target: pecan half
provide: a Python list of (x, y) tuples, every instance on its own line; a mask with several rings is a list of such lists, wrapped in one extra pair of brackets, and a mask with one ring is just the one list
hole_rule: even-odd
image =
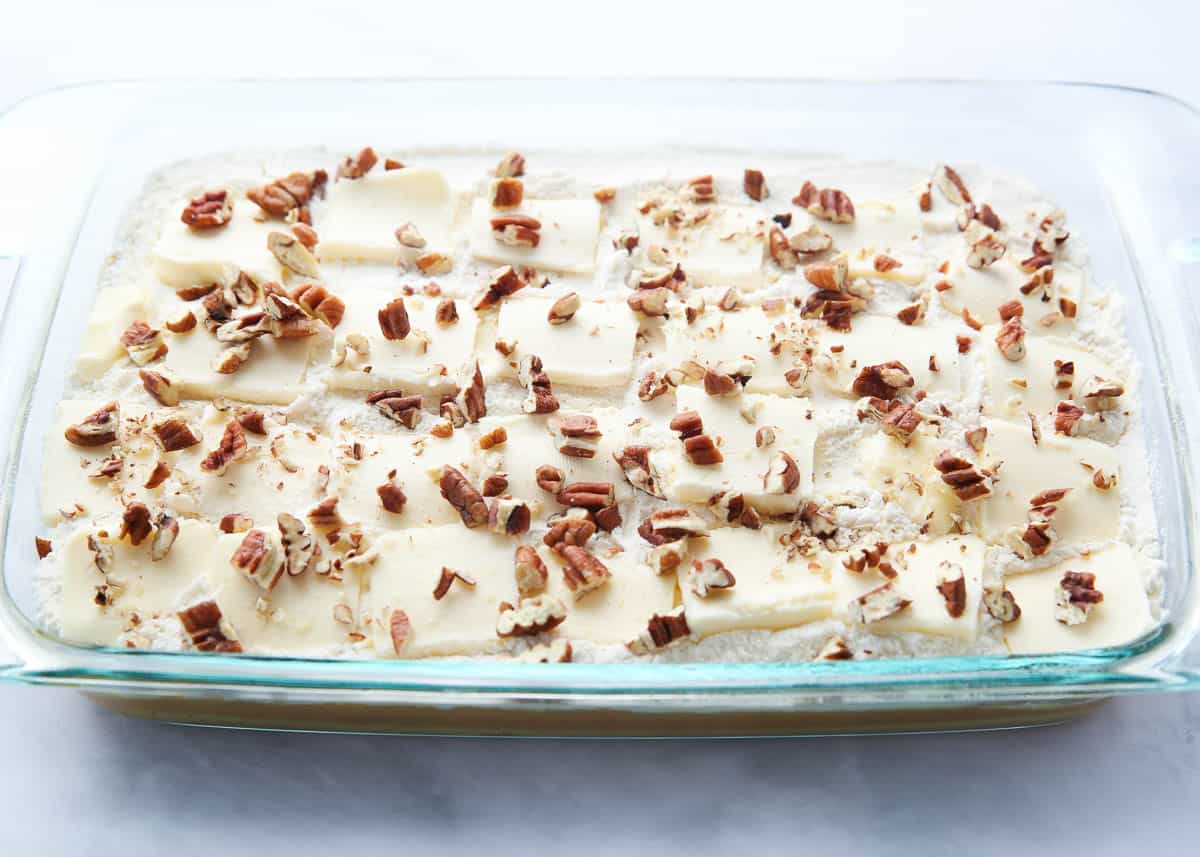
[(246, 196), (265, 212), (276, 217), (287, 218), (292, 211), (300, 209), (308, 203), (315, 193), (322, 192), (327, 180), (327, 172), (319, 169), (310, 173), (296, 172), (270, 183), (247, 191)]
[(691, 510), (683, 508), (657, 510), (647, 517), (638, 527), (638, 534), (650, 544), (655, 546), (692, 537), (702, 537), (708, 535), (710, 528), (706, 520)]
[(248, 531), (231, 558), (230, 563), (264, 591), (271, 591), (284, 573), (284, 564), (275, 545), (264, 531), (253, 529)]
[(538, 595), (545, 591), (548, 580), (548, 570), (535, 548), (528, 545), (522, 545), (516, 548), (514, 560), (514, 569), (518, 594), (523, 599)]
[(488, 507), (482, 496), (470, 483), (460, 470), (448, 465), (443, 467), (439, 485), (442, 496), (455, 508), (464, 524), (470, 528), (487, 525), (489, 517)]
[(493, 238), (499, 243), (507, 246), (529, 248), (536, 248), (540, 242), (541, 222), (534, 218), (527, 216), (513, 214), (491, 218), (490, 223)]
[(107, 445), (116, 441), (120, 424), (120, 411), (118, 402), (113, 401), (106, 404), (76, 424), (69, 426), (64, 432), (65, 439), (75, 446), (90, 447)]
[(543, 543), (557, 552), (561, 552), (561, 548), (567, 545), (574, 545), (580, 547), (584, 547), (592, 536), (596, 534), (598, 528), (589, 517), (568, 517), (559, 518), (553, 522), (547, 532), (543, 537)]
[(975, 500), (991, 494), (991, 487), (987, 475), (972, 463), (948, 450), (939, 454), (934, 460), (933, 465), (939, 472), (944, 483), (950, 486), (958, 498), (964, 502)]
[(852, 384), (852, 391), (859, 396), (873, 397), (889, 401), (894, 399), (901, 391), (915, 386), (915, 380), (905, 365), (897, 361), (890, 361), (886, 363), (864, 366)]
[(588, 509), (594, 511), (613, 504), (615, 500), (615, 488), (611, 482), (576, 482), (565, 484), (556, 496), (557, 501), (564, 506)]
[(905, 445), (910, 443), (914, 432), (924, 419), (914, 405), (895, 401), (888, 403), (888, 408), (881, 423), (881, 431)]
[(733, 588), (736, 583), (736, 579), (721, 560), (714, 558), (693, 561), (691, 572), (688, 576), (687, 585), (699, 598), (706, 598), (715, 590), (725, 590)]
[(177, 615), (194, 648), (199, 651), (225, 653), (241, 653), (244, 649), (239, 641), (228, 634), (222, 619), (222, 614), (215, 601), (206, 600), (178, 611)]
[(549, 595), (540, 595), (530, 598), (520, 599), (517, 607), (505, 601), (500, 604), (501, 611), (497, 621), (496, 630), (499, 637), (525, 636), (547, 632), (561, 624), (567, 617), (567, 610), (561, 601)]
[(553, 421), (556, 433), (560, 436), (557, 444), (559, 452), (567, 457), (590, 459), (595, 457), (602, 434), (594, 417), (582, 414), (572, 414), (563, 416)]
[(611, 576), (609, 570), (600, 560), (578, 545), (564, 544), (559, 552), (566, 562), (563, 571), (564, 583), (577, 599), (607, 583)]
[(336, 328), (344, 317), (345, 305), (341, 299), (331, 293), (323, 286), (315, 284), (306, 284), (298, 287), (292, 291), (290, 297), (309, 314), (318, 319), (325, 322), (330, 328)]
[(166, 321), (163, 325), (170, 331), (177, 334), (184, 334), (194, 329), (197, 325), (197, 321), (194, 313), (190, 311), (186, 311), (177, 319)]
[(302, 574), (320, 560), (321, 548), (315, 537), (308, 532), (302, 520), (288, 513), (281, 513), (276, 516), (284, 560), (284, 567), (288, 575), (295, 576)]
[(792, 203), (807, 210), (816, 217), (838, 223), (852, 223), (855, 219), (855, 209), (849, 196), (843, 191), (831, 188), (819, 189), (810, 181), (805, 181), (798, 195), (792, 199)]
[(201, 438), (188, 424), (184, 418), (179, 416), (175, 416), (155, 423), (151, 428), (154, 438), (164, 451), (170, 452), (188, 448), (199, 443)]
[(543, 490), (553, 494), (557, 494), (563, 486), (565, 477), (561, 470), (550, 465), (541, 465), (536, 469), (535, 476), (535, 480), (538, 486)]
[(1067, 571), (1061, 579), (1055, 591), (1055, 607), (1054, 614), (1057, 621), (1068, 626), (1082, 624), (1088, 620), (1091, 608), (1105, 599), (1103, 593), (1095, 588), (1095, 574)]
[(419, 424), (422, 413), (422, 397), (418, 395), (405, 396), (400, 389), (388, 389), (371, 393), (367, 398), (367, 403), (375, 406), (380, 414), (410, 429), (414, 429)]
[(224, 226), (231, 220), (233, 212), (233, 200), (225, 189), (224, 190), (207, 191), (189, 201), (183, 210), (181, 220), (192, 229), (199, 230), (213, 229)]
[(643, 654), (666, 647), (690, 636), (691, 632), (687, 622), (684, 606), (680, 605), (668, 613), (660, 614), (653, 614), (647, 624), (647, 628), (626, 645), (635, 654)]
[(411, 331), (411, 324), (403, 298), (397, 298), (391, 301), (378, 311), (378, 322), (384, 338), (393, 341), (405, 339)]
[(432, 593), (435, 600), (440, 600), (447, 594), (454, 583), (458, 581), (467, 587), (473, 589), (476, 585), (476, 580), (463, 572), (443, 566), (436, 586)]
[(222, 475), (229, 465), (244, 458), (248, 453), (249, 449), (242, 426), (235, 419), (228, 422), (224, 430), (222, 438), (217, 448), (212, 451), (201, 461), (200, 466), (202, 470)]

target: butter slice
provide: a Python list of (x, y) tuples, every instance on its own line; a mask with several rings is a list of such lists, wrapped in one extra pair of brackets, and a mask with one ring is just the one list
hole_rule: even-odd
[[(459, 524), (387, 533), (375, 540), (380, 557), (368, 571), (366, 589), (362, 599), (363, 617), (370, 617), (376, 657), (396, 657), (389, 629), (390, 609), (404, 609), (410, 624), (409, 638), (400, 658), (479, 654), (498, 650), (500, 638), (495, 634), (500, 602), (518, 602), (513, 559), (518, 540), (479, 529), (468, 529)], [(456, 581), (440, 601), (432, 598), (444, 567), (463, 572), (477, 581), (473, 588)]]
[[(808, 337), (796, 314), (767, 315), (760, 306), (751, 306), (731, 313), (710, 307), (690, 325), (682, 314), (671, 317), (664, 325), (667, 347), (664, 356), (667, 367), (677, 367), (689, 360), (707, 367), (749, 356), (754, 361), (754, 372), (745, 390), (751, 393), (768, 393), (780, 395), (794, 395), (797, 391), (788, 384), (784, 373), (804, 363), (799, 352)], [(771, 353), (773, 332), (781, 340), (793, 340), (798, 349), (781, 348), (779, 356)]]
[[(391, 263), (402, 258), (412, 262), (421, 255), (432, 252), (449, 252), (453, 246), (451, 231), (453, 209), (449, 187), (441, 172), (426, 168), (405, 168), (396, 170), (377, 171), (356, 180), (340, 180), (331, 185), (327, 204), (318, 209), (318, 219), (315, 225), (320, 237), (316, 252), (321, 261), (361, 261)], [(407, 222), (414, 224), (426, 242), (423, 248), (411, 248), (401, 245), (394, 232)]]
[(1012, 249), (1000, 260), (986, 268), (976, 269), (965, 264), (966, 251), (965, 246), (958, 250), (945, 279), (953, 284), (953, 288), (937, 292), (939, 301), (950, 311), (957, 314), (966, 308), (976, 320), (986, 324), (999, 322), (998, 307), (1012, 300), (1018, 300), (1023, 306), (1025, 324), (1029, 335), (1036, 336), (1072, 328), (1075, 323), (1074, 319), (1062, 317), (1049, 326), (1038, 323), (1047, 314), (1061, 311), (1058, 298), (1067, 298), (1075, 303), (1077, 310), (1082, 310), (1085, 287), (1085, 276), (1082, 270), (1068, 263), (1055, 262), (1051, 290), (1054, 298), (1043, 301), (1044, 293), (1022, 295), (1020, 289), (1032, 276), (1020, 270), (1019, 257)]
[[(1021, 610), (1020, 619), (1004, 626), (1005, 641), (1011, 653), (1020, 654), (1073, 651), (1126, 644), (1146, 633), (1154, 626), (1137, 559), (1128, 544), (1118, 543), (1101, 551), (1068, 560), (1049, 569), (1008, 579), (1006, 585)], [(1103, 602), (1091, 606), (1086, 622), (1069, 626), (1055, 620), (1056, 589), (1067, 570), (1096, 575), (1095, 586), (1104, 596)]]
[(602, 551), (596, 555), (612, 575), (607, 583), (576, 600), (564, 582), (562, 573), (563, 561), (548, 548), (540, 545), (538, 549), (549, 574), (547, 592), (567, 606), (567, 618), (557, 631), (557, 635), (603, 645), (623, 644), (645, 631), (651, 616), (672, 610), (675, 600), (675, 580), (673, 576), (660, 576), (635, 561), (628, 551), (609, 557)]
[[(679, 387), (676, 392), (678, 411), (696, 410), (702, 418), (704, 432), (714, 439), (725, 458), (721, 464), (705, 466), (692, 464), (683, 453), (683, 443), (675, 441), (654, 453), (653, 459), (663, 478), (663, 488), (668, 498), (677, 502), (705, 503), (713, 496), (727, 490), (739, 493), (760, 511), (771, 514), (791, 512), (812, 492), (813, 451), (817, 433), (807, 399), (744, 394), (729, 398), (710, 397), (697, 387)], [(800, 471), (798, 490), (788, 494), (767, 494), (764, 489), (764, 477), (775, 454), (783, 451), (791, 456)], [(772, 425), (776, 435), (775, 443), (763, 449), (756, 446), (756, 429)], [(753, 413), (754, 421), (750, 422), (741, 414), (744, 408)]]
[[(1093, 353), (1075, 344), (1050, 336), (1035, 337), (1027, 335), (1024, 341), (1026, 353), (1021, 360), (1011, 361), (1005, 358), (995, 343), (999, 326), (989, 325), (982, 330), (980, 346), (986, 356), (987, 372), (987, 389), (983, 404), (985, 413), (1025, 421), (1029, 412), (1046, 415), (1052, 412), (1059, 401), (1071, 398), (1073, 392), (1078, 393), (1086, 381), (1094, 375), (1109, 378), (1116, 378), (1113, 368)], [(1056, 390), (1055, 360), (1075, 362), (1074, 390)]]
[(77, 643), (111, 645), (122, 631), (132, 627), (131, 618), (136, 613), (142, 620), (162, 616), (172, 616), (182, 605), (179, 601), (183, 593), (193, 586), (197, 576), (227, 561), (218, 544), (218, 532), (213, 526), (181, 519), (177, 538), (167, 557), (157, 562), (150, 559), (151, 538), (134, 547), (127, 540), (115, 541), (116, 529), (110, 531), (110, 538), (101, 540), (113, 550), (114, 565), (107, 579), (122, 585), (111, 605), (103, 607), (95, 604), (96, 587), (105, 583), (106, 578), (96, 566), (87, 542), (89, 531), (77, 530), (54, 548), (62, 569), (62, 596), (60, 619), (64, 637)]
[(953, 491), (941, 479), (932, 462), (946, 446), (919, 429), (913, 435), (908, 447), (880, 431), (867, 436), (858, 445), (859, 468), (870, 484), (888, 501), (896, 504), (919, 526), (927, 525), (929, 534), (945, 534), (954, 524), (953, 516), (959, 512), (961, 505)]
[(291, 403), (302, 391), (312, 353), (328, 346), (328, 339), (322, 336), (285, 340), (264, 336), (252, 341), (250, 358), (234, 373), (222, 374), (212, 370), (212, 360), (228, 346), (198, 324), (191, 332), (176, 334), (164, 329), (163, 334), (169, 350), (166, 357), (146, 368), (154, 370), (165, 368), (176, 377), (181, 395), (186, 398), (205, 399), (225, 397), (245, 402), (282, 405)]
[[(548, 312), (555, 299), (529, 296), (505, 301), (500, 308), (497, 332), (499, 338), (516, 343), (517, 352), (511, 359), (515, 364), (521, 356), (538, 355), (552, 383), (592, 388), (609, 387), (625, 383), (631, 373), (638, 321), (624, 301), (584, 301), (572, 319), (563, 324), (553, 325), (547, 321)], [(506, 374), (515, 374), (507, 363)]]
[(285, 226), (276, 220), (258, 221), (261, 211), (255, 204), (241, 198), (234, 202), (232, 219), (224, 226), (211, 229), (194, 230), (183, 223), (179, 216), (187, 202), (183, 199), (169, 209), (162, 233), (153, 251), (154, 269), (160, 279), (174, 289), (215, 282), (225, 284), (234, 282), (242, 272), (258, 282), (280, 281), (283, 268), (268, 248), (267, 235), (274, 231), (285, 231)]
[[(438, 481), (442, 467), (448, 465), (459, 468), (479, 489), (474, 434), (461, 429), (444, 439), (398, 429), (393, 433), (354, 437), (363, 444), (363, 459), (357, 463), (344, 459), (335, 471), (334, 491), (340, 498), (339, 509), (344, 519), (384, 529), (404, 529), (423, 526), (449, 524), (460, 520), (459, 513), (441, 496)], [(400, 515), (383, 510), (376, 488), (388, 481), (388, 473), (392, 470), (406, 497), (406, 503)]]
[[(894, 580), (894, 588), (912, 603), (885, 619), (870, 623), (865, 627), (874, 633), (916, 632), (965, 640), (976, 639), (979, 628), (979, 612), (986, 545), (982, 540), (970, 535), (894, 544), (883, 559), (891, 563), (899, 574)], [(836, 617), (846, 622), (852, 621), (850, 604), (863, 595), (889, 581), (876, 568), (853, 573), (839, 561), (834, 564), (833, 576), (836, 595), (834, 612)], [(957, 618), (950, 615), (945, 598), (937, 587), (943, 561), (961, 567), (966, 589), (966, 602), (964, 612)]]
[[(811, 557), (795, 556), (789, 560), (778, 540), (783, 530), (772, 526), (757, 531), (740, 528), (714, 529), (706, 540), (693, 540), (692, 551), (678, 573), (681, 593), (689, 628), (701, 637), (720, 632), (753, 629), (776, 629), (796, 626), (830, 617), (833, 600), (828, 554)], [(701, 598), (687, 585), (688, 569), (694, 559), (719, 558), (736, 578), (735, 586), (726, 590), (710, 590), (707, 597)]]
[(1052, 434), (1048, 421), (1042, 421), (1041, 444), (1034, 444), (1029, 423), (1014, 423), (998, 420), (984, 420), (987, 433), (984, 463), (997, 474), (992, 493), (980, 501), (982, 532), (992, 542), (1002, 542), (1009, 527), (1025, 526), (1031, 498), (1046, 489), (1067, 488), (1072, 490), (1059, 505), (1053, 520), (1054, 527), (1063, 542), (1095, 542), (1114, 538), (1120, 533), (1120, 483), (1105, 491), (1092, 485), (1094, 469), (1102, 469), (1107, 475), (1119, 474), (1118, 456), (1113, 448), (1095, 441)]
[[(349, 634), (357, 629), (358, 581), (354, 572), (344, 572), (344, 581), (317, 574), (311, 569), (295, 576), (284, 574), (270, 592), (266, 592), (232, 565), (230, 559), (244, 538), (244, 533), (220, 534), (217, 541), (218, 561), (213, 565), (196, 569), (203, 577), (211, 597), (221, 609), (223, 618), (229, 621), (246, 652), (298, 656), (327, 654), (350, 641)], [(340, 605), (349, 610), (352, 621), (348, 624), (335, 619), (334, 610)], [(277, 540), (278, 529), (273, 519), (259, 526)], [(329, 545), (322, 544), (324, 556), (329, 557)]]
[[(469, 236), (471, 253), (479, 260), (498, 265), (530, 265), (541, 271), (580, 274), (591, 273), (595, 267), (597, 243), (601, 227), (601, 207), (593, 200), (525, 200), (518, 208), (501, 210), (493, 209), (485, 198), (476, 198), (471, 211)], [(538, 247), (515, 247), (500, 243), (494, 236), (490, 222), (495, 216), (520, 215), (534, 218), (541, 223)]]
[[(556, 416), (528, 415), (486, 418), (479, 423), (479, 434), (483, 436), (497, 428), (504, 427), (507, 437), (506, 443), (482, 453), (485, 474), (501, 473), (509, 480), (506, 493), (530, 503), (535, 512), (539, 509), (554, 511), (559, 508), (553, 497), (536, 484), (535, 473), (539, 466), (550, 465), (560, 469), (567, 482), (606, 482), (614, 484), (617, 500), (627, 500), (633, 491), (616, 462), (613, 455), (632, 442), (628, 433), (627, 420), (614, 408), (599, 408), (589, 411), (602, 434), (594, 458), (564, 456), (559, 452), (557, 436), (552, 433), (551, 426)], [(565, 408), (557, 416), (573, 413)]]
[(762, 286), (764, 271), (764, 217), (758, 210), (743, 206), (718, 206), (713, 208), (710, 217), (699, 225), (677, 228), (655, 225), (652, 215), (638, 217), (640, 257), (645, 259), (645, 248), (656, 245), (667, 249), (670, 262), (681, 264), (691, 285), (703, 287), (710, 286), (734, 287), (743, 291), (754, 290)]
[[(920, 246), (923, 230), (920, 211), (916, 199), (857, 199), (852, 191), (851, 197), (855, 207), (854, 223), (840, 224), (817, 218), (805, 210), (793, 207), (793, 222), (787, 231), (789, 235), (805, 230), (814, 224), (833, 238), (835, 251), (845, 253), (850, 257), (853, 275), (876, 279), (895, 279), (904, 282), (921, 282), (917, 274), (927, 272), (926, 266), (922, 263)], [(874, 256), (883, 253), (902, 262), (902, 267), (886, 273), (875, 272), (873, 268)]]
[[(408, 394), (452, 392), (455, 388), (458, 370), (470, 356), (474, 347), (478, 322), (477, 315), (466, 301), (455, 301), (458, 317), (456, 323), (444, 325), (437, 323), (435, 315), (439, 300), (422, 297), (405, 297), (405, 303), (412, 329), (404, 340), (388, 340), (382, 335), (377, 313), (398, 295), (388, 291), (353, 289), (342, 292), (347, 311), (335, 332), (335, 353), (346, 347), (344, 362), (330, 370), (327, 381), (333, 389), (366, 390), (400, 387)], [(346, 346), (347, 337), (354, 334), (365, 336), (369, 344), (369, 355), (361, 355)]]
[(150, 319), (151, 313), (147, 291), (143, 287), (135, 285), (120, 285), (104, 289), (98, 295), (90, 313), (76, 360), (76, 373), (80, 380), (89, 381), (99, 377), (126, 353), (119, 338), (133, 321)]
[[(959, 333), (954, 326), (924, 323), (911, 326), (903, 324), (892, 316), (854, 315), (851, 332), (841, 332), (828, 329), (820, 330), (820, 352), (813, 376), (822, 379), (833, 392), (858, 398), (852, 391), (853, 382), (864, 367), (895, 361), (901, 362), (914, 378), (915, 386), (910, 392), (924, 390), (931, 394), (959, 395), (961, 386), (960, 357), (955, 336)], [(833, 368), (832, 374), (822, 370), (821, 362), (828, 356)], [(931, 356), (937, 367), (937, 372), (930, 368)], [(839, 353), (830, 350), (840, 346), (843, 350)]]

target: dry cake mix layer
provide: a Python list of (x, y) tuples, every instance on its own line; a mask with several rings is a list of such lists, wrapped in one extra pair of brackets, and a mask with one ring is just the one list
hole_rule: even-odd
[(1024, 182), (985, 170), (695, 152), (592, 157), (539, 153), (397, 152), (339, 157), (323, 151), (222, 156), (173, 166), (152, 178), (130, 215), (102, 281), (46, 454), (41, 575), (47, 624), (75, 642), (136, 647), (346, 657), (480, 656), (537, 660), (783, 660), (1074, 650), (1127, 643), (1153, 627), (1159, 610), (1157, 551), (1132, 368), (1116, 300), (1096, 285), (1069, 217)]

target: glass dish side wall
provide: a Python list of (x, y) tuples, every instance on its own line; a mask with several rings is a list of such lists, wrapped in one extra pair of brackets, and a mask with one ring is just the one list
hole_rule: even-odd
[[(106, 104), (110, 125), (89, 153), (101, 167), (78, 236), (65, 229), (59, 245), (28, 255), (4, 321), (5, 383), (3, 416), (13, 419), (4, 493), (4, 627), (20, 661), (10, 674), (34, 679), (137, 683), (352, 687), (486, 691), (522, 689), (551, 694), (727, 694), (794, 694), (810, 703), (833, 690), (871, 705), (914, 695), (1021, 699), (1050, 693), (1087, 695), (1190, 681), (1198, 657), (1187, 649), (1196, 632), (1195, 515), (1189, 497), (1196, 440), (1186, 418), (1196, 381), (1195, 307), (1186, 288), (1200, 245), (1183, 227), (1198, 224), (1194, 199), (1178, 191), (1200, 123), (1190, 109), (1160, 97), (1124, 90), (1062, 85), (612, 82), (600, 84), (549, 82), (252, 83), (209, 85), (137, 84), (69, 91), (43, 96), (52, 111)], [(1159, 633), (1136, 647), (1063, 657), (930, 659), (855, 663), (833, 670), (814, 664), (523, 667), (465, 663), (372, 663), (111, 652), (70, 647), (37, 632), (32, 582), (42, 444), (117, 225), (148, 172), (165, 163), (224, 149), (268, 148), (319, 141), (338, 151), (384, 140), (430, 145), (588, 149), (679, 145), (800, 152), (835, 151), (857, 158), (928, 162), (944, 157), (985, 162), (1028, 177), (1058, 200), (1087, 239), (1102, 284), (1127, 298), (1129, 335), (1141, 359), (1144, 420), (1154, 468), (1155, 503), (1167, 574), (1167, 621)], [(380, 104), (404, 105), (401, 111), (380, 111)]]

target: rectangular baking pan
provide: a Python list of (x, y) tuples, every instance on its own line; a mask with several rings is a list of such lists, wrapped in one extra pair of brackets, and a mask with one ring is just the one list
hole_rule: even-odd
[[(0, 322), (0, 425), (6, 426), (0, 504), (0, 678), (81, 688), (103, 704), (136, 715), (180, 722), (272, 728), (455, 734), (606, 735), (762, 735), (994, 728), (1054, 722), (1080, 714), (1117, 693), (1191, 688), (1198, 683), (1195, 473), (1199, 341), (1194, 281), (1200, 269), (1200, 200), (1189, 167), (1200, 138), (1200, 116), (1185, 104), (1151, 92), (1083, 84), (954, 82), (618, 81), (347, 81), (101, 84), (54, 91), (21, 103), (0, 118), (0, 144), (10, 197), (45, 215), (47, 228), (0, 236), (0, 271), (14, 275)], [(33, 582), (42, 445), (119, 222), (149, 173), (167, 163), (214, 152), (318, 144), (346, 152), (368, 145), (554, 148), (581, 152), (675, 146), (840, 155), (918, 163), (969, 160), (1028, 177), (1060, 203), (1089, 242), (1097, 284), (1126, 298), (1128, 336), (1141, 360), (1140, 407), (1151, 458), (1155, 510), (1165, 569), (1164, 620), (1151, 634), (1127, 646), (1061, 655), (925, 658), (832, 663), (539, 665), (464, 661), (352, 661), (82, 648), (59, 640), (38, 625)]]

